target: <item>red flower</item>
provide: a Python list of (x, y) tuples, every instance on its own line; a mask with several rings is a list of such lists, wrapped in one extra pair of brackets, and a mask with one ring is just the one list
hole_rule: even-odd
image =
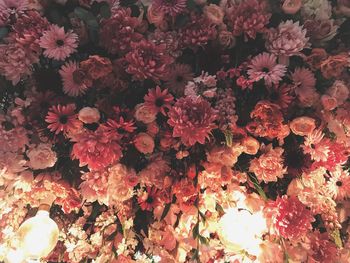
[(311, 237), (310, 239), (311, 243), (311, 248), (308, 250), (309, 254), (310, 258), (311, 256), (310, 262), (312, 262), (333, 263), (335, 258), (336, 258), (337, 252), (337, 248), (334, 242), (330, 241), (328, 234), (329, 233), (323, 233), (315, 232)]
[(205, 144), (205, 139), (209, 137), (210, 131), (217, 126), (213, 123), (217, 117), (215, 110), (211, 108), (209, 102), (200, 97), (189, 97), (180, 98), (170, 110), (168, 114), (169, 118), (168, 123), (169, 125), (173, 126), (173, 137), (180, 137), (183, 144), (187, 146), (191, 146), (198, 142), (201, 144)]
[(55, 134), (57, 134), (61, 132), (66, 133), (70, 131), (72, 131), (80, 127), (81, 122), (77, 119), (77, 114), (74, 113), (75, 109), (75, 105), (73, 104), (68, 104), (70, 105), (63, 106), (61, 105), (53, 106), (50, 108), (48, 113), (45, 119), (46, 122), (49, 123), (48, 128), (49, 128), (51, 132), (55, 132)]
[(105, 127), (107, 132), (121, 137), (124, 137), (126, 134), (131, 133), (136, 130), (136, 128), (133, 121), (129, 121), (125, 120), (124, 119), (121, 115), (119, 118), (120, 119), (113, 120), (115, 119), (108, 119), (107, 123), (103, 126)]
[(156, 110), (154, 111), (160, 112), (164, 115), (166, 115), (165, 109), (170, 109), (171, 105), (171, 103), (173, 100), (173, 95), (169, 94), (167, 89), (166, 89), (162, 91), (158, 85), (155, 89), (150, 89), (149, 88), (148, 93), (144, 98), (145, 102), (144, 105), (152, 108)]
[(285, 238), (293, 239), (297, 239), (305, 235), (312, 227), (311, 223), (314, 221), (311, 211), (306, 208), (304, 204), (300, 202), (298, 198), (293, 196), (291, 198), (285, 195), (281, 197), (277, 197), (276, 201), (272, 205), (274, 212), (272, 215), (272, 219), (273, 225), (278, 234)]
[(101, 25), (100, 36), (100, 44), (110, 52), (111, 54), (124, 53), (128, 52), (130, 49), (130, 43), (139, 41), (142, 37), (142, 35), (134, 31), (139, 24), (139, 20), (135, 17), (131, 17), (131, 9), (127, 8), (127, 9), (120, 8), (116, 10), (112, 17), (108, 19), (102, 21)]
[(131, 43), (132, 49), (125, 57), (126, 60), (129, 64), (126, 71), (130, 74), (132, 74), (135, 79), (140, 80), (144, 80), (150, 78), (157, 82), (168, 74), (168, 65), (172, 63), (173, 59), (166, 53), (166, 45), (164, 44), (157, 45), (152, 42), (146, 40), (142, 40), (137, 43)]
[(87, 130), (80, 134), (75, 137), (73, 141), (77, 142), (73, 145), (72, 154), (73, 159), (79, 159), (80, 162), (80, 166), (88, 165), (89, 169), (96, 170), (102, 169), (115, 162), (119, 160), (122, 155), (121, 148), (117, 141), (115, 136), (112, 136), (106, 132), (105, 128), (102, 126), (95, 131), (91, 131)]
[(141, 194), (138, 198), (138, 202), (142, 210), (145, 210), (150, 211), (157, 206), (158, 206), (161, 204), (160, 195), (160, 190), (154, 187), (148, 187), (147, 185), (146, 191)]

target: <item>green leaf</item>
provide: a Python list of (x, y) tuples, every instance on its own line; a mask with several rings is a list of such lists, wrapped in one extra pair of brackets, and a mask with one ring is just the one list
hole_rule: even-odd
[(218, 213), (222, 215), (226, 213), (225, 212), (221, 205), (217, 203), (216, 202), (216, 206), (215, 209)]
[(249, 173), (248, 172), (248, 177), (249, 179), (253, 184), (255, 188), (261, 197), (265, 200), (267, 200), (268, 199), (264, 191), (260, 185), (257, 179), (253, 174)]
[(231, 131), (229, 130), (228, 130), (224, 131), (224, 132), (226, 144), (229, 148), (230, 147), (232, 146), (233, 136)]
[(343, 246), (341, 238), (339, 229), (336, 229), (332, 231), (331, 234), (332, 239), (333, 237), (334, 242), (338, 248), (342, 248)]
[(6, 27), (2, 27), (1, 29), (0, 27), (0, 39), (2, 39), (7, 36), (8, 32), (8, 29)]
[(199, 223), (197, 222), (192, 231), (193, 238), (196, 239), (199, 235)]
[(101, 17), (106, 18), (110, 18), (111, 14), (111, 12), (110, 8), (108, 4), (103, 4), (100, 9), (100, 13)]
[(80, 7), (76, 7), (74, 10), (75, 15), (79, 18), (85, 22), (87, 22), (89, 20), (94, 20), (95, 18), (96, 17), (92, 13), (85, 9)]
[(166, 204), (162, 214), (161, 217), (160, 221), (161, 220), (163, 220), (166, 216), (168, 213), (170, 209), (171, 203), (167, 203), (169, 204)]
[(202, 244), (206, 244), (206, 246), (209, 242), (208, 238), (202, 237), (204, 236), (199, 235), (199, 239)]
[(203, 222), (205, 222), (206, 221), (206, 217), (205, 216), (202, 212), (198, 210), (198, 212)]

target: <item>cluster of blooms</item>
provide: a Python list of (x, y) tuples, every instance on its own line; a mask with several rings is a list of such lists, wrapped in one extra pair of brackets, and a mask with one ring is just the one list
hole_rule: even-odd
[(41, 201), (54, 194), (55, 199), (50, 212), (60, 230), (60, 238), (55, 248), (46, 260), (52, 262), (168, 262), (243, 262), (278, 263), (291, 262), (326, 263), (348, 263), (350, 254), (350, 0), (190, 0), (121, 1), (113, 0), (0, 0), (0, 261), (6, 261), (8, 252), (15, 246), (11, 241), (22, 222), (34, 214)]

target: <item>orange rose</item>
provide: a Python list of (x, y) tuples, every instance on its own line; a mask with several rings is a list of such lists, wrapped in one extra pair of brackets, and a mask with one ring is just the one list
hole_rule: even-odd
[(331, 79), (332, 77), (336, 78), (340, 76), (344, 70), (344, 69), (349, 63), (348, 58), (349, 60), (349, 56), (345, 53), (341, 53), (341, 54), (330, 56), (325, 60), (321, 62), (320, 67), (323, 76), (327, 79)]
[(302, 136), (305, 136), (311, 134), (311, 133), (316, 127), (315, 120), (312, 118), (304, 116), (296, 118), (290, 123), (290, 128), (294, 134)]

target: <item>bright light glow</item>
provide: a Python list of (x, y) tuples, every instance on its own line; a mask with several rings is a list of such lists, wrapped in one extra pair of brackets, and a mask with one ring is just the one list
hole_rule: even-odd
[(243, 250), (247, 251), (250, 255), (258, 255), (260, 250), (259, 246), (262, 242), (261, 237), (263, 233), (267, 231), (266, 222), (261, 212), (251, 214), (248, 210), (245, 210), (237, 208), (231, 208), (226, 211), (224, 216), (220, 219), (219, 226), (220, 224), (219, 236), (221, 241), (225, 246), (228, 251), (237, 252)]
[(54, 248), (58, 240), (59, 230), (57, 225), (49, 216), (49, 212), (44, 210), (39, 210), (35, 216), (25, 221), (20, 227), (17, 233), (19, 241), (19, 247), (23, 252), (26, 260), (30, 260), (40, 259), (47, 256)]
[(24, 255), (22, 251), (21, 250), (17, 250), (11, 249), (7, 254), (5, 259), (5, 263), (23, 263), (24, 261)]

